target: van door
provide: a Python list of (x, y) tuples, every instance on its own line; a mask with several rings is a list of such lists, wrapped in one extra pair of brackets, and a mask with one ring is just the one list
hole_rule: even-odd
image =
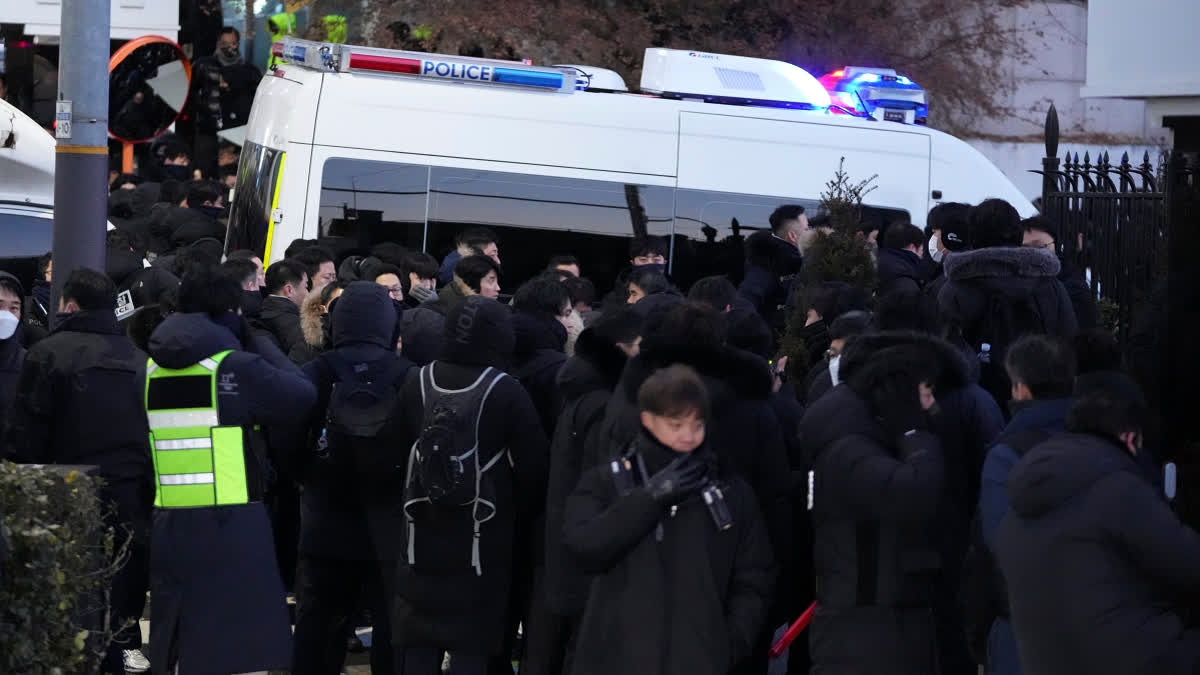
[(855, 183), (877, 176), (863, 204), (908, 212), (913, 224), (924, 225), (929, 195), (930, 142), (927, 134), (895, 124), (875, 123), (879, 129), (819, 121), (766, 119), (716, 113), (681, 112), (678, 175), (678, 188), (750, 194), (788, 196), (800, 200), (818, 200), (844, 157), (844, 169)]

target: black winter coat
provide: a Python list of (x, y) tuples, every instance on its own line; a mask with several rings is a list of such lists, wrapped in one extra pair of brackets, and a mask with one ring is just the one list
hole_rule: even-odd
[(1078, 329), (1081, 333), (1096, 328), (1099, 320), (1098, 310), (1096, 297), (1089, 286), (1083, 270), (1078, 267), (1068, 259), (1059, 257), (1061, 268), (1057, 278), (1063, 285), (1069, 297), (1077, 319)]
[(6, 340), (0, 340), (0, 433), (7, 425), (18, 387), (18, 381), (26, 351), (22, 344), (21, 338), (25, 326), (19, 325), (13, 336)]
[(456, 280), (439, 290), (437, 299), (422, 303), (419, 307), (404, 312), (400, 320), (403, 354), (417, 366), (429, 364), (439, 357), (443, 337), (445, 330), (445, 318), (448, 312), (468, 295)]
[[(482, 576), (470, 568), (470, 543), (460, 546), (464, 559), (452, 569), (414, 567), (402, 553), (396, 579), (396, 611), (394, 615), (394, 643), (401, 646), (437, 647), (451, 651), (485, 652), (498, 656), (503, 645), (513, 568), (515, 530), (518, 524), (530, 522), (540, 516), (544, 503), (549, 448), (529, 396), (515, 379), (502, 378), (485, 404), (479, 432), (482, 465), (500, 452), (510, 452), (511, 461), (500, 461), (488, 473), (495, 488), (496, 516), (482, 525), (480, 541)], [(418, 369), (413, 368), (401, 392), (399, 418), (404, 459), (421, 431), (423, 410)], [(484, 367), (435, 361), (432, 365), (437, 385), (448, 390), (468, 387), (478, 379)], [(455, 529), (437, 537), (450, 542), (449, 537), (464, 537), (468, 543), (473, 535), (469, 525), (459, 529), (455, 519)], [(414, 543), (419, 550), (422, 538)], [(402, 531), (402, 544), (408, 544)]]
[(314, 293), (307, 298), (300, 309), (300, 318), (301, 332), (304, 339), (302, 343), (293, 347), (288, 353), (288, 357), (295, 363), (302, 366), (308, 363), (332, 348), (333, 344), (330, 324), (328, 316), (321, 313), (320, 293)]
[(52, 334), (28, 351), (19, 382), (18, 391), (4, 443), (14, 461), (29, 463), (98, 465), (99, 475), (111, 481), (136, 480), (150, 484), (154, 475), (148, 440), (144, 384), (146, 357), (122, 332), (112, 311), (78, 311), (62, 321)]
[(793, 286), (803, 264), (803, 257), (797, 246), (777, 237), (770, 231), (759, 231), (747, 238), (745, 245), (746, 252), (745, 275), (738, 289), (739, 293), (753, 304), (774, 331), (781, 332), (786, 324), (786, 309)]
[(257, 318), (252, 321), (253, 326), (267, 331), (273, 336), (281, 352), (286, 355), (299, 345), (303, 345), (305, 341), (303, 330), (301, 324), (299, 307), (289, 299), (281, 296), (269, 296), (264, 299), (262, 308)]
[(772, 376), (765, 361), (752, 354), (726, 347), (714, 351), (683, 346), (668, 347), (658, 350), (644, 345), (640, 355), (630, 360), (609, 405), (596, 443), (588, 445), (603, 455), (587, 457), (585, 465), (599, 464), (631, 443), (642, 428), (636, 401), (638, 388), (654, 370), (677, 362), (696, 368), (706, 384), (711, 398), (713, 414), (708, 423), (708, 440), (726, 473), (743, 477), (753, 490), (760, 506), (776, 559), (785, 570), (790, 564), (792, 522), (791, 511), (791, 477), (786, 449), (779, 424), (771, 404)]
[[(195, 61), (193, 68), (192, 89), (190, 97), (198, 130), (212, 134), (220, 129), (237, 127), (247, 124), (254, 96), (263, 74), (256, 66), (241, 62), (226, 66), (221, 64), (215, 55), (207, 55)], [(226, 83), (226, 87), (221, 86), (222, 80)]]
[(990, 310), (989, 299), (997, 295), (1004, 298), (1030, 298), (1041, 319), (1040, 332), (1070, 340), (1078, 333), (1078, 324), (1070, 298), (1062, 283), (1056, 278), (1061, 269), (1058, 258), (1045, 250), (1020, 247), (994, 247), (952, 254), (945, 262), (946, 283), (939, 294), (939, 321), (944, 328), (970, 336), (976, 333)]
[(544, 431), (548, 438), (553, 436), (561, 405), (561, 396), (556, 378), (567, 359), (564, 349), (568, 333), (564, 325), (553, 316), (517, 311), (512, 314), (512, 322), (516, 339), (512, 365), (510, 373), (519, 380), (533, 401)]
[(801, 439), (814, 471), (813, 497), (814, 547), (818, 610), (808, 633), (815, 673), (832, 675), (888, 672), (903, 675), (936, 674), (936, 630), (931, 609), (932, 591), (939, 560), (929, 536), (942, 487), (943, 467), (939, 443), (934, 435), (922, 432), (899, 439), (887, 438), (867, 403), (849, 385), (840, 385), (811, 405), (801, 424)]
[(593, 467), (584, 465), (584, 455), (597, 456), (601, 452), (584, 450), (587, 443), (596, 441), (599, 435), (594, 433), (604, 418), (605, 409), (627, 358), (616, 345), (606, 344), (589, 329), (581, 333), (576, 343), (575, 356), (567, 360), (558, 374), (558, 387), (563, 399), (563, 406), (550, 447), (550, 464), (546, 508), (545, 572), (545, 594), (549, 608), (560, 615), (575, 616), (582, 612), (587, 597), (588, 579), (563, 541), (563, 512), (567, 498), (576, 487), (583, 473)]
[[(738, 477), (719, 483), (733, 518), (733, 527), (720, 532), (700, 496), (694, 496), (667, 513), (640, 487), (620, 495), (607, 465), (589, 470), (567, 502), (563, 535), (567, 545), (586, 569), (596, 574), (580, 626), (572, 675), (635, 673), (650, 675), (725, 675), (748, 655), (758, 638), (769, 606), (774, 572), (770, 545), (750, 488)], [(649, 474), (657, 472), (676, 455), (643, 433), (637, 443)]]
[(1105, 673), (1171, 675), (1200, 672), (1200, 630), (1182, 617), (1200, 595), (1200, 535), (1181, 523), (1146, 480), (1128, 451), (1115, 443), (1093, 436), (1062, 435), (1034, 448), (1019, 461), (1010, 474), (1008, 489), (1012, 510), (1000, 525), (994, 550), (1008, 587), (1012, 616), (1024, 672), (1028, 675), (1057, 675), (1063, 673)]
[(877, 260), (879, 284), (876, 295), (881, 298), (894, 293), (918, 295), (925, 281), (924, 276), (925, 271), (921, 257), (907, 250), (879, 247), (877, 254)]

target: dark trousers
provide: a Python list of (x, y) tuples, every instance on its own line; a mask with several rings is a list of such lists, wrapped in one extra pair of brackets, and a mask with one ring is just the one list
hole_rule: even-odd
[(271, 521), (278, 567), (286, 591), (295, 592), (299, 552), (300, 522), (300, 507), (299, 488), (289, 475), (280, 473), (269, 489), (264, 501)]
[(385, 576), (395, 569), (395, 561), (368, 561), (346, 560), (301, 554), (297, 590), (297, 614), (294, 638), (294, 662), (293, 675), (339, 675), (346, 655), (348, 630), (360, 604), (372, 613), (373, 634), (370, 660), (372, 675), (393, 675), (398, 673), (394, 662), (389, 611), (391, 592)]
[(142, 615), (149, 585), (149, 533), (154, 494), (153, 484), (149, 479), (109, 481), (101, 490), (101, 500), (107, 510), (106, 525), (114, 529), (116, 551), (120, 552), (124, 545), (127, 557), (113, 579), (110, 589), (111, 624), (115, 629), (114, 641), (110, 646), (101, 672), (123, 675), (124, 671), (122, 651), (141, 648), (142, 642), (139, 621)]
[[(441, 675), (441, 666), (445, 652), (441, 649), (420, 647), (403, 649), (404, 668), (403, 675)], [(450, 652), (451, 657), (449, 675), (488, 675), (488, 657), (483, 654), (460, 653)]]

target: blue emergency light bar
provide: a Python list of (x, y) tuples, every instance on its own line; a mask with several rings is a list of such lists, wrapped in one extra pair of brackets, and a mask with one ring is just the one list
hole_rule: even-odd
[(335, 72), (353, 71), (397, 74), (425, 79), (500, 85), (566, 93), (573, 93), (576, 89), (576, 74), (569, 69), (542, 67), (507, 61), (427, 54), (416, 52), (354, 47), (286, 38), (273, 45), (273, 53), (280, 58), (296, 65)]

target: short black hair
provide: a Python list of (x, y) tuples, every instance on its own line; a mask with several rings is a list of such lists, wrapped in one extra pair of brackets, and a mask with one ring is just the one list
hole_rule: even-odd
[(161, 158), (164, 164), (168, 160), (173, 160), (182, 157), (191, 158), (192, 155), (190, 145), (177, 137), (169, 140), (163, 143), (163, 148), (161, 152)]
[(237, 311), (240, 305), (241, 289), (233, 275), (219, 269), (203, 267), (196, 267), (188, 272), (183, 278), (179, 287), (178, 298), (178, 310), (185, 313), (206, 313), (214, 318), (228, 312)]
[(1127, 433), (1143, 433), (1150, 424), (1149, 407), (1138, 385), (1127, 376), (1119, 373), (1103, 372), (1080, 377), (1075, 390), (1075, 401), (1067, 415), (1066, 428), (1070, 432), (1087, 434), (1118, 442), (1121, 435)]
[(309, 278), (310, 282), (314, 279), (319, 272), (321, 265), (327, 262), (332, 263), (336, 263), (336, 259), (332, 251), (327, 247), (320, 245), (316, 245), (307, 247), (298, 252), (292, 259), (304, 265)]
[(871, 306), (871, 297), (869, 292), (859, 286), (843, 282), (825, 282), (816, 289), (807, 309), (813, 309), (827, 323), (847, 312), (858, 310), (868, 310)]
[(403, 273), (401, 279), (402, 284), (407, 293), (411, 284), (409, 274), (414, 274), (420, 279), (436, 279), (440, 270), (437, 260), (427, 253), (423, 252), (410, 252), (404, 259), (400, 267)]
[(662, 237), (654, 236), (647, 236), (645, 237), (637, 237), (631, 240), (629, 248), (629, 256), (630, 260), (640, 256), (659, 255), (666, 257), (669, 249), (666, 239)]
[(304, 239), (300, 238), (292, 241), (285, 250), (284, 258), (293, 258), (301, 251), (312, 246), (318, 246), (320, 242), (316, 239)]
[(158, 203), (168, 203), (172, 205), (176, 205), (184, 199), (187, 195), (188, 186), (184, 182), (173, 179), (166, 179), (160, 185)]
[(519, 312), (538, 313), (555, 317), (561, 315), (564, 307), (570, 305), (570, 296), (564, 284), (554, 277), (539, 276), (521, 285), (513, 296), (513, 310)]
[(480, 293), (482, 280), (489, 272), (494, 272), (499, 276), (500, 268), (492, 258), (481, 254), (462, 257), (456, 264), (454, 268), (454, 276), (458, 278), (476, 293)]
[(589, 279), (582, 277), (568, 277), (562, 282), (569, 293), (572, 305), (582, 303), (591, 306), (595, 303), (596, 297), (596, 291), (594, 283)]
[(1021, 246), (1023, 239), (1023, 230), (1019, 213), (1009, 202), (1001, 199), (988, 199), (973, 207), (969, 214), (968, 240), (972, 249), (1009, 246)]
[(397, 242), (382, 242), (372, 247), (370, 251), (370, 256), (377, 258), (387, 263), (401, 267), (409, 253), (408, 249), (398, 243)]
[(843, 313), (831, 322), (829, 329), (829, 336), (831, 340), (841, 339), (845, 340), (852, 337), (868, 333), (871, 329), (873, 316), (870, 312), (859, 310)]
[(910, 246), (915, 246), (919, 248), (925, 246), (927, 239), (921, 229), (909, 223), (892, 223), (883, 234), (880, 244), (883, 248), (902, 250)]
[(591, 331), (605, 343), (613, 345), (620, 343), (631, 343), (642, 335), (645, 322), (641, 314), (626, 306), (604, 314), (585, 330)]
[(221, 268), (238, 281), (240, 287), (248, 283), (257, 281), (257, 266), (251, 260), (240, 258), (230, 258), (221, 264)]
[(1021, 225), (1023, 233), (1034, 232), (1043, 232), (1048, 234), (1053, 238), (1056, 243), (1061, 241), (1060, 235), (1061, 229), (1057, 223), (1045, 216), (1039, 214), (1021, 221)]
[(499, 238), (496, 232), (486, 227), (473, 227), (465, 230), (458, 236), (457, 242), (462, 245), (467, 246), (481, 253), (484, 248), (493, 243), (499, 245)]
[(686, 301), (677, 304), (661, 315), (651, 315), (647, 320), (644, 332), (644, 339), (647, 351), (662, 350), (668, 353), (672, 350), (685, 349), (718, 349), (726, 343), (728, 335), (728, 327), (724, 315), (701, 303)]
[(340, 289), (344, 291), (350, 283), (342, 280), (335, 280), (321, 289), (320, 294), (320, 304), (328, 306), (330, 303), (333, 293)]
[(689, 366), (681, 364), (674, 364), (653, 372), (639, 387), (637, 399), (640, 410), (661, 416), (674, 417), (694, 413), (702, 419), (708, 419), (711, 409), (710, 396), (704, 383), (697, 372)]
[(220, 263), (219, 256), (213, 255), (206, 246), (189, 246), (179, 250), (175, 255), (169, 270), (177, 277), (181, 279), (196, 269), (208, 269), (217, 267)]
[(236, 39), (240, 42), (240, 33), (235, 27), (226, 25), (222, 27), (221, 31), (221, 35), (230, 34), (230, 33), (234, 34)]
[(49, 268), (53, 258), (53, 252), (49, 251), (37, 258), (37, 279), (44, 279), (46, 273)]
[(202, 205), (206, 202), (215, 202), (221, 199), (223, 192), (213, 181), (207, 180), (197, 180), (188, 184), (187, 193), (188, 206), (193, 208)]
[(1005, 365), (1009, 378), (1014, 384), (1021, 383), (1028, 387), (1035, 400), (1064, 399), (1071, 397), (1075, 381), (1077, 364), (1075, 353), (1069, 344), (1055, 336), (1035, 334), (1024, 336), (1009, 346), (1005, 359)]
[(272, 264), (266, 269), (265, 282), (267, 294), (276, 294), (287, 285), (299, 286), (304, 283), (307, 272), (303, 264), (291, 259), (283, 259)]
[(581, 267), (579, 261), (574, 255), (566, 254), (556, 254), (551, 257), (547, 266), (547, 270), (557, 270), (557, 266), (569, 266), (573, 265), (577, 267)]
[(798, 220), (800, 216), (805, 213), (805, 209), (802, 205), (789, 204), (787, 205), (782, 205), (775, 209), (768, 219), (772, 232), (777, 235), (783, 233), (785, 229), (791, 221)]
[(226, 257), (227, 260), (251, 260), (258, 257), (261, 261), (261, 255), (251, 249), (240, 249), (228, 253)]
[(688, 300), (702, 303), (719, 312), (723, 312), (735, 302), (737, 290), (725, 275), (713, 275), (699, 280), (694, 283), (688, 293)]
[(398, 266), (385, 262), (381, 262), (365, 267), (363, 271), (365, 275), (362, 280), (375, 282), (378, 277), (387, 274), (392, 274), (396, 276), (398, 280), (402, 280), (405, 276)]
[(629, 277), (628, 284), (636, 284), (646, 295), (650, 295), (661, 292), (667, 291), (671, 288), (671, 284), (664, 274), (656, 269), (635, 268)]
[(61, 296), (64, 302), (74, 300), (81, 310), (90, 311), (113, 311), (116, 307), (116, 287), (114, 283), (106, 274), (87, 268), (78, 268), (72, 271), (63, 287)]

